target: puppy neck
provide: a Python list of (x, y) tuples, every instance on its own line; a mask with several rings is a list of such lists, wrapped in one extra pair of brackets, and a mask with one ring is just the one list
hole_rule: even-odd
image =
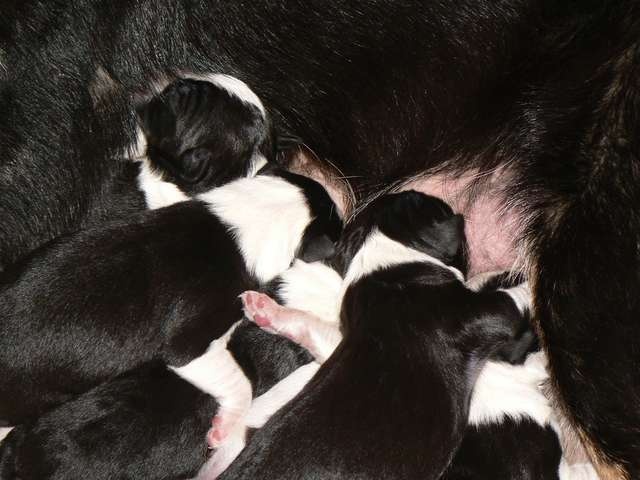
[(350, 263), (346, 273), (344, 283), (345, 287), (374, 271), (405, 263), (422, 262), (430, 263), (451, 271), (459, 281), (464, 281), (463, 274), (456, 268), (445, 264), (440, 260), (432, 256), (409, 247), (385, 235), (375, 227), (368, 236)]
[(248, 269), (261, 282), (266, 282), (283, 272), (291, 265), (304, 233), (305, 229), (312, 219), (305, 195), (299, 188), (281, 178), (262, 175), (252, 178), (245, 178), (234, 181), (197, 197), (208, 205), (212, 212), (227, 225), (235, 237)]
[(139, 126), (136, 128), (136, 141), (124, 152), (124, 156), (127, 160), (139, 163), (139, 173), (137, 179), (138, 188), (144, 195), (146, 204), (148, 209), (155, 209), (160, 208), (184, 201), (189, 199), (188, 195), (173, 183), (165, 181), (161, 173), (152, 167), (150, 162), (146, 154), (147, 146), (146, 137)]
[[(146, 155), (147, 145), (146, 138), (139, 126), (136, 133), (136, 141), (125, 154), (126, 158), (139, 164), (140, 170), (137, 180), (138, 188), (144, 195), (146, 204), (148, 209), (155, 209), (165, 207), (180, 202), (188, 200), (191, 198), (174, 183), (166, 181), (160, 171), (152, 167), (151, 163)], [(252, 158), (247, 173), (247, 177), (254, 177), (269, 161), (260, 153), (255, 153)]]

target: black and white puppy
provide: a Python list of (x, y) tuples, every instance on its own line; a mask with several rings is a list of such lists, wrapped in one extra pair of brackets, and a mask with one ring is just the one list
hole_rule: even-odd
[[(547, 480), (568, 480), (573, 478), (561, 469), (561, 447), (556, 433), (552, 427), (552, 408), (541, 387), (548, 379), (545, 354), (539, 351), (539, 345), (529, 318), (529, 305), (525, 305), (521, 325), (517, 327), (519, 340), (515, 348), (497, 350), (486, 363), (475, 384), (469, 411), (469, 424), (461, 445), (442, 479), (451, 480), (493, 479), (498, 480), (532, 479)], [(515, 287), (517, 279), (506, 273), (479, 275), (469, 280), (466, 285), (474, 290), (487, 292)]]
[[(135, 215), (126, 222), (115, 222), (55, 241), (5, 273), (0, 290), (0, 364), (3, 374), (0, 383), (0, 419), (15, 425), (146, 361), (159, 359), (203, 390), (215, 396), (222, 387), (207, 368), (228, 355), (225, 343), (242, 314), (237, 295), (268, 281), (287, 269), (296, 256), (314, 259), (331, 253), (330, 247), (340, 233), (341, 223), (331, 200), (319, 183), (284, 172), (270, 171), (254, 178), (240, 179), (197, 196), (194, 200)], [(228, 378), (228, 372), (220, 372), (220, 378)]]
[(640, 409), (632, 407), (640, 396), (640, 382), (637, 375), (640, 304), (635, 293), (640, 287), (640, 217), (635, 213), (640, 202), (640, 121), (637, 114), (640, 103), (640, 6), (636, 0), (602, 2), (530, 0), (475, 1), (367, 0), (360, 2), (208, 2), (197, 0), (112, 3), (97, 0), (69, 2), (5, 2), (0, 20), (0, 265), (6, 265), (61, 234), (77, 230), (109, 209), (119, 211), (121, 206), (105, 183), (123, 166), (110, 155), (130, 143), (134, 124), (130, 97), (159, 77), (181, 71), (230, 72), (254, 85), (280, 129), (302, 139), (325, 165), (336, 165), (336, 175), (348, 179), (356, 201), (380, 194), (398, 182), (446, 199), (449, 186), (467, 218), (472, 272), (525, 267), (535, 289), (537, 322), (543, 334), (557, 400), (600, 460), (600, 473), (611, 478), (640, 478)]
[[(413, 191), (379, 198), (354, 220), (345, 233), (341, 264), (347, 265), (340, 317), (343, 338), (336, 349), (287, 410), (277, 414), (256, 434), (247, 448), (221, 478), (425, 478), (438, 479), (448, 466), (465, 433), (472, 391), (477, 377), (489, 356), (499, 347), (513, 340), (529, 291), (523, 286), (504, 292), (482, 293), (466, 289), (462, 277), (464, 244), (463, 222), (440, 200)], [(295, 339), (305, 346), (326, 340), (326, 335), (313, 335), (316, 323), (279, 315), (265, 297), (245, 298), (245, 307), (256, 323), (265, 328)], [(317, 345), (310, 352), (321, 355), (330, 350)], [(327, 343), (336, 341), (333, 335)]]
[[(469, 422), (462, 442), (443, 477), (447, 479), (527, 479), (594, 480), (598, 477), (585, 456), (577, 461), (561, 455), (556, 415), (542, 387), (548, 380), (545, 355), (537, 351), (538, 345), (525, 308), (524, 314), (513, 323), (516, 333), (515, 340), (497, 349), (483, 367), (474, 387), (469, 412)], [(276, 280), (279, 287), (270, 293), (283, 307), (270, 303), (268, 298), (249, 293), (243, 295), (246, 304), (249, 300), (248, 313), (255, 312), (253, 319), (259, 323), (276, 318), (278, 332), (305, 345), (313, 351), (316, 359), (326, 358), (340, 338), (335, 329), (337, 322), (337, 301), (340, 297), (341, 280), (334, 278), (335, 272), (319, 264), (309, 265), (299, 261)], [(249, 426), (261, 428), (271, 415), (293, 398), (315, 374), (320, 364), (314, 363), (302, 367), (271, 390), (254, 401), (246, 422)], [(517, 285), (509, 274), (476, 276), (465, 284), (470, 288), (487, 292), (508, 289)], [(264, 306), (256, 310), (255, 305), (260, 297)], [(321, 291), (313, 287), (316, 283), (323, 286)], [(216, 478), (210, 475), (198, 477), (205, 479)], [(273, 326), (265, 325), (266, 329), (273, 331)], [(518, 290), (510, 290), (513, 296)]]
[[(173, 479), (194, 477), (206, 459), (212, 445), (206, 439), (211, 433), (211, 417), (223, 406), (221, 402), (183, 378), (161, 361), (154, 360), (130, 370), (47, 412), (35, 420), (16, 427), (0, 445), (0, 479), (49, 480), (135, 478)], [(263, 331), (248, 321), (243, 321), (234, 331), (227, 346), (249, 381), (255, 395), (261, 395), (280, 380), (296, 374), (299, 365), (313, 361), (311, 355), (295, 343)], [(207, 463), (207, 478), (213, 478), (227, 467), (237, 453), (237, 445), (244, 446), (244, 425), (239, 425), (215, 451)], [(222, 380), (218, 388), (237, 389), (233, 382), (246, 381), (228, 370), (225, 362), (210, 366), (211, 377)], [(265, 408), (256, 407), (251, 416), (264, 414)]]
[[(548, 380), (545, 353), (537, 351), (539, 347), (527, 315), (528, 305), (523, 313), (514, 323), (517, 339), (497, 349), (483, 367), (474, 387), (469, 412), (469, 422), (461, 444), (442, 478), (449, 480), (460, 479), (524, 479), (597, 480), (597, 475), (586, 457), (576, 460), (561, 452), (556, 414), (542, 387)], [(335, 331), (341, 282), (334, 271), (320, 264), (307, 264), (299, 261), (277, 279), (277, 288), (270, 293), (283, 307), (269, 303), (269, 298), (261, 297), (265, 305), (256, 311), (255, 304), (260, 297), (250, 293), (242, 295), (245, 302), (250, 301), (249, 310), (255, 312), (254, 321), (263, 322), (267, 319), (276, 319), (278, 333), (295, 339), (314, 351), (315, 359), (327, 358), (321, 351), (330, 352), (339, 337)], [(268, 420), (269, 416), (290, 401), (314, 375), (320, 364), (307, 364), (254, 401), (246, 422), (250, 426), (259, 428)], [(512, 277), (506, 274), (476, 276), (465, 284), (470, 288), (487, 292), (507, 289), (517, 285)], [(216, 476), (203, 474), (200, 478), (209, 479)], [(219, 464), (211, 462), (211, 471)], [(319, 291), (314, 285), (323, 285)], [(518, 290), (510, 290), (512, 295)]]
[[(162, 362), (155, 361), (137, 367), (45, 413), (36, 420), (17, 427), (0, 447), (0, 479), (62, 479), (81, 478), (110, 479), (126, 474), (139, 478), (173, 479), (193, 476), (203, 464), (206, 450), (213, 446), (207, 437), (211, 436), (211, 417), (221, 406), (218, 401), (183, 379)], [(317, 370), (318, 365), (305, 349), (281, 336), (269, 334), (245, 319), (234, 329), (227, 342), (227, 349), (239, 366), (234, 372), (226, 369), (223, 388), (233, 391), (244, 380), (236, 375), (239, 369), (251, 384), (251, 395), (257, 396), (245, 418), (222, 438), (197, 478), (215, 479), (231, 462), (246, 444), (247, 427), (258, 428), (282, 405), (297, 393)], [(342, 281), (337, 272), (319, 262), (311, 263), (296, 260), (293, 266), (277, 277), (267, 288), (271, 295), (292, 308), (306, 307), (325, 319), (334, 316), (333, 301), (339, 294)], [(224, 369), (229, 365), (222, 363), (210, 371), (214, 376), (216, 370)]]

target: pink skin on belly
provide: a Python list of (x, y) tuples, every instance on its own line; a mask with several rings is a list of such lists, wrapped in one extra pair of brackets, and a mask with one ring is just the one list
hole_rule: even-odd
[(515, 265), (517, 257), (515, 240), (518, 234), (517, 216), (504, 207), (506, 203), (500, 188), (499, 174), (494, 173), (486, 182), (477, 198), (469, 200), (468, 191), (472, 175), (463, 175), (456, 179), (452, 179), (443, 175), (436, 175), (412, 181), (405, 185), (402, 190), (411, 189), (441, 198), (451, 206), (453, 210), (464, 215), (465, 221), (465, 229), (469, 250), (469, 267), (468, 278), (483, 272), (509, 270)]

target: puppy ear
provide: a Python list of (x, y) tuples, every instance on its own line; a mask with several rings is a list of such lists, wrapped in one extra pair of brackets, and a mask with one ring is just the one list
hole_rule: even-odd
[(309, 263), (327, 259), (333, 256), (336, 250), (335, 244), (326, 233), (322, 231), (322, 227), (316, 220), (307, 227), (297, 253), (297, 258)]
[(177, 175), (184, 181), (190, 183), (196, 183), (204, 177), (208, 169), (212, 165), (214, 160), (212, 151), (206, 148), (198, 147), (186, 151), (179, 157), (179, 165), (177, 165)]
[(446, 219), (436, 223), (434, 226), (437, 230), (438, 236), (441, 239), (440, 246), (444, 255), (449, 258), (454, 257), (459, 251), (465, 241), (464, 226), (464, 216), (457, 214)]
[(335, 254), (335, 245), (326, 234), (309, 239), (311, 240), (302, 245), (299, 254), (299, 258), (305, 262), (310, 263), (327, 259), (331, 257)]

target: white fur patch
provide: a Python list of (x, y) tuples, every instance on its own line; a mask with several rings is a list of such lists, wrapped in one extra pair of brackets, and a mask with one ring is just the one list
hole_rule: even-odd
[(249, 411), (243, 419), (243, 428), (236, 428), (199, 471), (196, 480), (213, 480), (226, 470), (244, 448), (246, 443), (246, 428), (260, 428), (281, 408), (295, 397), (315, 374), (320, 367), (317, 363), (313, 362), (299, 368), (291, 374), (283, 379), (266, 392), (254, 400)]
[(308, 263), (297, 259), (292, 266), (280, 275), (281, 283), (279, 294), (282, 298), (283, 304), (287, 307), (309, 312), (329, 323), (337, 324), (339, 320), (339, 314), (340, 306), (339, 301), (343, 281), (339, 274), (333, 269), (320, 262)]
[(245, 415), (251, 405), (252, 389), (250, 382), (227, 348), (228, 341), (239, 322), (237, 322), (221, 337), (213, 341), (205, 353), (182, 367), (168, 366), (171, 370), (184, 379), (204, 392), (214, 397), (220, 406), (219, 411), (229, 412), (239, 418)]
[(228, 225), (236, 239), (248, 269), (262, 282), (269, 281), (289, 268), (303, 236), (305, 229), (312, 219), (305, 195), (300, 189), (281, 178), (260, 175), (253, 178), (239, 179), (196, 197), (208, 203), (212, 212)]
[(248, 173), (247, 172), (247, 177), (255, 177), (260, 169), (266, 165), (268, 161), (261, 153), (257, 153), (253, 155)]
[(558, 472), (559, 480), (599, 480), (599, 477), (595, 469), (591, 463), (582, 463), (570, 465), (562, 458)]
[(14, 427), (7, 427), (5, 428), (0, 428), (0, 442), (2, 442), (10, 432), (13, 428)]
[(524, 418), (530, 418), (542, 426), (549, 424), (551, 413), (551, 405), (543, 393), (541, 386), (549, 376), (546, 370), (546, 358), (541, 351), (530, 355), (523, 365), (518, 366), (500, 362), (487, 362), (475, 384), (470, 407), (469, 422), (474, 425), (480, 425), (492, 423), (500, 423), (506, 416), (516, 420)]
[(194, 80), (207, 81), (227, 91), (229, 94), (234, 96), (244, 102), (253, 105), (259, 109), (263, 116), (266, 116), (266, 111), (262, 102), (256, 94), (251, 89), (247, 84), (235, 77), (223, 74), (204, 74), (185, 73), (181, 77)]
[(147, 160), (140, 161), (140, 171), (137, 181), (139, 189), (144, 193), (146, 205), (148, 209), (155, 209), (165, 207), (177, 203), (189, 200), (188, 196), (174, 184), (163, 180), (161, 175), (151, 169)]
[(514, 287), (507, 289), (498, 290), (504, 292), (510, 296), (521, 314), (530, 309), (531, 303), (531, 293), (529, 287), (528, 282), (525, 282)]
[(462, 273), (456, 268), (446, 265), (441, 261), (429, 255), (406, 246), (401, 243), (391, 239), (375, 228), (367, 238), (360, 249), (356, 254), (350, 264), (344, 280), (344, 288), (374, 271), (381, 270), (396, 265), (407, 263), (418, 262), (435, 264), (451, 271), (459, 280), (464, 281)]
[(467, 288), (473, 291), (479, 291), (491, 280), (496, 276), (505, 272), (503, 271), (490, 271), (480, 273), (468, 279), (465, 284), (466, 284)]
[(312, 362), (299, 368), (279, 382), (266, 392), (254, 400), (246, 419), (247, 426), (251, 428), (260, 428), (281, 408), (295, 397), (311, 379), (320, 368), (320, 363)]
[(136, 141), (126, 153), (125, 151), (125, 157), (140, 164), (140, 172), (137, 179), (138, 188), (144, 195), (146, 204), (148, 209), (155, 209), (165, 207), (180, 202), (188, 200), (190, 198), (173, 183), (165, 181), (160, 173), (153, 170), (146, 155), (147, 144), (146, 137), (139, 126), (136, 131)]

